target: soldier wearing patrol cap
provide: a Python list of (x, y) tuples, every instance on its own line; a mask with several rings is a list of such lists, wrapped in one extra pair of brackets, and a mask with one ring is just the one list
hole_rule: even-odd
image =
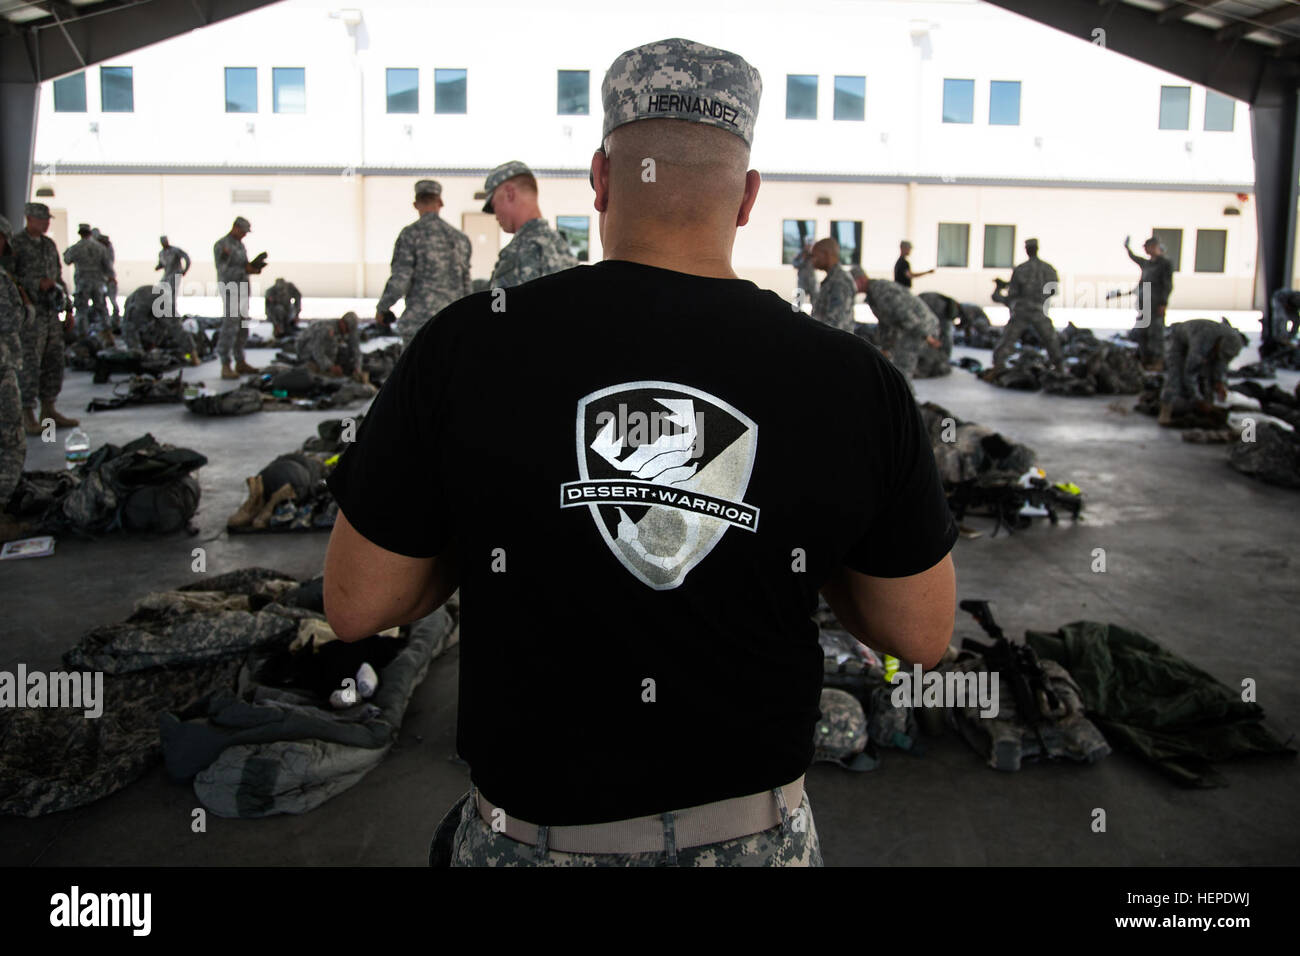
[[(79, 335), (86, 336), (92, 333), (92, 319), (96, 326), (102, 325), (107, 326), (109, 313), (105, 298), (106, 284), (112, 269), (107, 248), (93, 236), (91, 225), (82, 222), (77, 229), (81, 239), (63, 252), (63, 262), (74, 266), (74, 297), (77, 329)], [(111, 331), (104, 327), (105, 344), (112, 344)]]
[(420, 180), (415, 185), (414, 207), (419, 214), (419, 219), (403, 228), (395, 242), (390, 277), (376, 306), (376, 320), (385, 325), (389, 320), (388, 314), (399, 298), (405, 300), (404, 312), (396, 325), (406, 347), (423, 325), (450, 304), (471, 293), (470, 265), (471, 243), (467, 236), (443, 220), (439, 214), (443, 206), (441, 183), (433, 180)]
[[(259, 274), (265, 266), (265, 254), (260, 254), (250, 262), (242, 240), (252, 230), (249, 221), (240, 215), (234, 220), (231, 231), (216, 242), (213, 249), (218, 282), (218, 287), (223, 309), (223, 318), (218, 340), (218, 351), (222, 366), (221, 377), (225, 379), (238, 379), (241, 374), (257, 373), (259, 369), (246, 363), (244, 348), (248, 335), (249, 275)], [(231, 368), (232, 353), (237, 364)]]
[[(757, 71), (736, 54), (680, 38), (631, 49), (616, 59), (603, 80), (604, 138), (590, 165), (605, 260), (512, 287), (503, 313), (495, 291), (472, 295), (448, 307), (405, 352), (328, 481), (340, 509), (326, 557), (323, 600), (334, 632), (346, 642), (426, 615), (460, 587), (463, 615), (457, 750), (471, 767), (471, 788), (437, 828), (429, 860), (460, 865), (820, 865), (820, 849), (802, 779), (814, 755), (823, 669), (816, 624), (808, 617), (820, 591), (860, 639), (905, 661), (934, 666), (951, 636), (955, 598), (950, 549), (957, 536), (923, 422), (902, 378), (869, 344), (791, 310), (785, 299), (737, 277), (730, 262), (737, 229), (748, 221), (760, 183), (748, 163), (762, 85)], [(538, 620), (564, 616), (564, 632), (539, 638)]]
[(531, 171), (523, 162), (511, 161), (498, 166), (490, 172), (485, 182), (486, 199), (482, 211), (494, 214), (501, 228), (514, 237), (499, 254), (490, 282), (491, 288), (507, 288), (578, 265), (565, 240), (550, 227), (539, 209), (537, 181)]
[(24, 407), (24, 427), (29, 435), (42, 433), (34, 411), (39, 397), (41, 421), (51, 418), (58, 427), (73, 427), (80, 423), (59, 413), (54, 404), (61, 390), (64, 364), (63, 331), (59, 322), (59, 313), (65, 301), (59, 254), (56, 245), (47, 235), (50, 219), (49, 209), (45, 204), (32, 202), (25, 206), (26, 228), (12, 236), (11, 243), (15, 259), (14, 275), (34, 307), (23, 333), (23, 373), (21, 390)]

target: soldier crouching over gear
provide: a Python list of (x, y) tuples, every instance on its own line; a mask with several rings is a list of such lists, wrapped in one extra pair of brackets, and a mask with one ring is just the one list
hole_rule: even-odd
[(868, 304), (880, 325), (881, 353), (895, 365), (907, 380), (909, 389), (918, 364), (920, 351), (924, 347), (941, 348), (943, 343), (939, 336), (941, 330), (939, 320), (924, 302), (899, 284), (888, 280), (869, 280), (862, 268), (854, 267), (851, 272), (857, 290), (865, 293)]
[(296, 335), (298, 331), (297, 322), (302, 306), (302, 296), (296, 285), (278, 277), (264, 294), (265, 309), (267, 320), (271, 322), (277, 339)]
[(189, 365), (198, 366), (201, 362), (198, 346), (191, 334), (183, 329), (179, 319), (166, 313), (174, 300), (171, 289), (161, 284), (140, 286), (127, 297), (123, 310), (123, 335), (129, 348), (146, 351), (156, 348), (169, 352)]
[[(330, 625), (345, 642), (428, 615), (459, 587), (463, 613), (457, 750), (471, 767), (471, 790), (446, 814), (433, 839), (430, 863), (518, 866), (818, 866), (822, 858), (803, 777), (812, 760), (823, 678), (823, 654), (810, 612), (822, 592), (843, 624), (866, 644), (925, 667), (937, 663), (951, 636), (956, 595), (950, 549), (957, 536), (922, 418), (901, 375), (869, 344), (792, 310), (786, 300), (736, 276), (731, 263), (737, 228), (748, 223), (761, 180), (748, 163), (761, 86), (757, 71), (734, 53), (671, 38), (620, 54), (602, 82), (605, 125), (590, 167), (605, 260), (510, 288), (508, 314), (493, 312), (494, 292), (479, 292), (448, 306), (413, 339), (328, 481), (340, 509), (325, 560), (324, 601)], [(562, 639), (538, 640), (537, 621), (562, 619)], [(642, 179), (646, 157), (655, 157), (655, 182)]]
[(296, 341), (296, 350), (299, 361), (303, 363), (314, 373), (335, 376), (348, 375), (359, 381), (365, 380), (361, 368), (361, 352), (358, 328), (358, 316), (353, 312), (349, 312), (337, 320), (314, 321), (299, 334)]
[(1215, 394), (1222, 400), (1227, 398), (1226, 373), (1227, 367), (1244, 346), (1246, 339), (1224, 319), (1220, 322), (1207, 319), (1189, 320), (1170, 326), (1165, 352), (1165, 377), (1158, 420), (1159, 425), (1170, 426), (1175, 417), (1212, 404)]

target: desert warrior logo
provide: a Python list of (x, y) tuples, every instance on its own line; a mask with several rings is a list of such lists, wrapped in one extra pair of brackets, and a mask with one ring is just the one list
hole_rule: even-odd
[(756, 532), (760, 510), (743, 502), (756, 454), (757, 424), (733, 406), (705, 392), (684, 385), (642, 381), (613, 386), (587, 395), (577, 403), (576, 445), (579, 480), (560, 485), (560, 508), (587, 506), (606, 544), (627, 570), (650, 588), (665, 590), (680, 586), (689, 572), (706, 557), (730, 528)]

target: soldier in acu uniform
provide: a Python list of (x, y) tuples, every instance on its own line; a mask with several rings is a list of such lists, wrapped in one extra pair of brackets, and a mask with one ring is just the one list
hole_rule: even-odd
[[(93, 238), (90, 224), (82, 223), (77, 230), (82, 239), (64, 251), (63, 262), (74, 266), (74, 294), (77, 329), (79, 336), (89, 336), (92, 331), (92, 318), (96, 318), (106, 326), (109, 313), (105, 301), (105, 291), (108, 275), (112, 269), (108, 251), (102, 243)], [(111, 332), (106, 338), (111, 344)]]
[(1141, 274), (1136, 291), (1139, 316), (1131, 336), (1138, 344), (1142, 362), (1148, 370), (1159, 371), (1164, 369), (1165, 327), (1166, 310), (1173, 286), (1173, 265), (1164, 254), (1165, 248), (1153, 235), (1143, 245), (1149, 259), (1138, 256), (1131, 250), (1129, 237), (1125, 239), (1125, 250), (1131, 260), (1141, 268)]
[(348, 312), (339, 320), (313, 321), (297, 336), (296, 351), (299, 362), (305, 363), (312, 372), (335, 376), (348, 375), (361, 380), (361, 352), (358, 328), (358, 318), (354, 312)]
[[(808, 617), (820, 591), (856, 636), (901, 659), (933, 667), (951, 637), (955, 593), (950, 550), (957, 536), (921, 416), (900, 375), (869, 344), (792, 310), (786, 300), (736, 276), (731, 259), (737, 228), (748, 223), (761, 184), (749, 158), (761, 86), (757, 71), (734, 53), (670, 38), (620, 54), (603, 79), (603, 140), (590, 165), (605, 261), (548, 275), (509, 290), (507, 314), (493, 312), (494, 291), (448, 305), (407, 347), (328, 481), (339, 507), (325, 563), (324, 601), (333, 631), (346, 642), (429, 614), (459, 586), (463, 613), (457, 750), (470, 766), (471, 790), (446, 814), (434, 837), (430, 862), (512, 866), (808, 866), (822, 861), (803, 776), (813, 759), (823, 676), (816, 624)], [(562, 641), (538, 641), (527, 621), (584, 602)], [(807, 569), (791, 565), (792, 541), (807, 555)], [(655, 181), (641, 178), (647, 157), (655, 158)]]
[(853, 280), (840, 264), (840, 250), (837, 240), (828, 237), (820, 240), (813, 245), (812, 254), (814, 266), (826, 273), (813, 303), (812, 318), (852, 334), (855, 325), (854, 314), (855, 289)]
[(193, 336), (182, 327), (181, 322), (165, 304), (173, 301), (163, 285), (138, 286), (126, 299), (123, 310), (123, 336), (129, 348), (145, 350), (156, 348), (171, 352), (178, 358), (193, 366), (201, 364), (198, 347)]
[(96, 228), (91, 231), (92, 238), (101, 245), (106, 254), (107, 266), (105, 274), (105, 292), (107, 302), (111, 309), (112, 317), (115, 321), (120, 318), (119, 307), (117, 303), (118, 285), (115, 269), (115, 250), (109, 237)]
[(563, 238), (551, 228), (540, 212), (536, 178), (523, 162), (511, 161), (496, 167), (487, 177), (484, 188), (487, 195), (482, 211), (494, 214), (501, 228), (514, 238), (501, 250), (490, 281), (491, 288), (510, 288), (549, 274), (579, 265)]
[(1215, 394), (1221, 399), (1227, 398), (1226, 377), (1227, 367), (1243, 348), (1246, 339), (1224, 319), (1218, 323), (1208, 319), (1196, 319), (1178, 323), (1170, 327), (1165, 376), (1158, 421), (1162, 425), (1171, 425), (1174, 416), (1188, 413), (1197, 403), (1212, 403)]
[(376, 321), (386, 323), (386, 314), (399, 299), (405, 299), (404, 313), (396, 324), (404, 346), (408, 346), (421, 327), (443, 309), (471, 292), (470, 266), (471, 244), (467, 236), (440, 218), (439, 212), (443, 207), (440, 183), (432, 180), (420, 180), (415, 185), (415, 207), (421, 218), (402, 229), (395, 243), (389, 279), (376, 307)]
[(812, 250), (813, 240), (809, 238), (804, 240), (801, 250), (794, 258), (792, 264), (796, 271), (797, 281), (797, 290), (802, 294), (803, 300), (810, 303), (814, 301), (818, 291), (818, 281), (813, 263)]
[(161, 284), (170, 287), (170, 298), (173, 305), (173, 314), (179, 316), (179, 310), (176, 306), (180, 295), (180, 278), (189, 272), (191, 265), (191, 259), (183, 249), (170, 244), (167, 236), (160, 237), (160, 251), (155, 271), (162, 270)]
[[(241, 374), (257, 373), (259, 369), (248, 364), (245, 359), (244, 347), (248, 337), (247, 310), (249, 295), (249, 275), (259, 274), (264, 266), (262, 255), (250, 263), (242, 239), (252, 230), (249, 221), (243, 217), (236, 217), (230, 232), (214, 243), (214, 257), (223, 312), (223, 318), (218, 341), (218, 351), (222, 366), (221, 378), (226, 379), (238, 379)], [(236, 361), (235, 368), (231, 368), (232, 353)]]
[(275, 336), (279, 339), (297, 334), (297, 320), (301, 312), (302, 296), (296, 285), (278, 277), (265, 294), (265, 307), (267, 319), (272, 323)]
[(887, 280), (870, 280), (861, 269), (855, 268), (853, 278), (857, 289), (866, 294), (867, 303), (880, 324), (881, 351), (904, 376), (910, 387), (919, 359), (920, 350), (927, 345), (932, 348), (942, 348), (940, 321), (924, 302), (897, 283)]
[(1055, 268), (1038, 257), (1038, 243), (1036, 239), (1026, 239), (1024, 246), (1028, 258), (1014, 269), (1007, 290), (995, 292), (992, 298), (1009, 306), (1010, 319), (993, 353), (993, 371), (1004, 367), (1015, 347), (1031, 327), (1047, 350), (1051, 363), (1058, 369), (1064, 369), (1064, 358), (1059, 338), (1045, 310), (1047, 302), (1059, 289), (1059, 278)]
[(8, 220), (0, 215), (0, 523), (4, 522), (3, 509), (21, 476), (25, 459), (26, 441), (23, 424), (23, 410), (19, 381), (22, 365), (22, 347), (20, 333), (27, 320), (28, 310), (26, 295), (13, 276), (14, 259), (10, 243), (12, 229)]
[(58, 313), (61, 279), (61, 263), (56, 245), (47, 235), (51, 213), (43, 203), (28, 203), (25, 209), (26, 228), (12, 237), (11, 244), (15, 258), (14, 275), (34, 307), (23, 333), (23, 373), (21, 389), (24, 406), (24, 427), (29, 435), (41, 434), (34, 410), (39, 397), (41, 420), (52, 419), (57, 427), (75, 427), (79, 422), (61, 415), (54, 404), (61, 390), (64, 364), (63, 335)]

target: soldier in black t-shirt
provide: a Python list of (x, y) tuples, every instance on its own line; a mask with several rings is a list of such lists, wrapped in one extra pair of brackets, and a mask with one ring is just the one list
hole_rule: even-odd
[(756, 70), (734, 54), (675, 38), (620, 55), (605, 77), (603, 140), (590, 165), (606, 261), (456, 301), (420, 330), (387, 381), (329, 482), (340, 507), (325, 566), (325, 606), (335, 633), (349, 641), (428, 614), (459, 585), (462, 617), (457, 749), (471, 767), (472, 789), (443, 820), (433, 847), (459, 865), (819, 865), (822, 858), (802, 777), (812, 760), (824, 658), (812, 616), (821, 592), (847, 628), (875, 648), (927, 667), (937, 662), (952, 632), (955, 594), (950, 549), (957, 538), (921, 416), (901, 375), (869, 344), (791, 310), (782, 298), (736, 277), (730, 262), (737, 227), (747, 223), (760, 183), (747, 163), (761, 84)]
[(911, 270), (909, 258), (912, 250), (912, 244), (905, 240), (900, 242), (900, 256), (894, 265), (894, 281), (905, 288), (910, 289), (912, 285), (912, 280), (932, 273), (934, 269), (917, 272)]

